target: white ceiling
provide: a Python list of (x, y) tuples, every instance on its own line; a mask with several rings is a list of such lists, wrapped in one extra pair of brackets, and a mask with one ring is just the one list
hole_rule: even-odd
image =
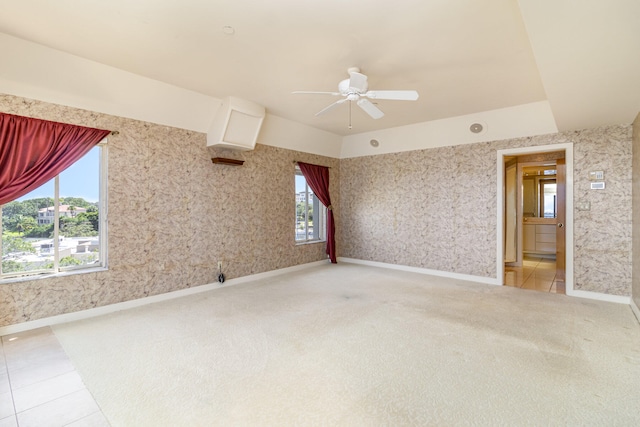
[[(267, 1), (225, 0), (1, 0), (0, 32), (217, 98), (236, 96), (264, 105), (271, 114), (342, 135), (347, 135), (545, 101), (549, 102), (559, 130), (583, 129), (602, 125), (630, 123), (640, 110), (640, 1), (636, 0), (355, 0), (281, 0)], [(352, 131), (347, 129), (348, 111), (347, 103), (323, 116), (315, 118), (314, 114), (337, 99), (327, 95), (291, 95), (294, 90), (336, 91), (339, 80), (347, 78), (346, 68), (356, 66), (369, 76), (370, 89), (416, 89), (421, 94), (418, 101), (376, 101), (386, 116), (375, 121), (354, 107)], [(235, 35), (225, 35), (223, 26), (233, 26)]]

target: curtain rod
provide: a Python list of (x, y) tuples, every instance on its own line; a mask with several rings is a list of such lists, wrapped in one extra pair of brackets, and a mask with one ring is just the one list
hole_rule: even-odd
[[(295, 160), (292, 162), (295, 164), (300, 162), (296, 160)], [(330, 169), (333, 167), (327, 166), (323, 166), (328, 168)], [(305, 163), (307, 162), (302, 162)]]

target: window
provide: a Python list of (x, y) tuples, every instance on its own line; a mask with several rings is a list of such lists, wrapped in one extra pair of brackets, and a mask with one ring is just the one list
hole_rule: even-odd
[(540, 217), (549, 218), (557, 218), (557, 185), (555, 179), (550, 179), (548, 180), (540, 180), (540, 205), (541, 213)]
[(295, 236), (295, 241), (300, 243), (311, 241), (324, 241), (326, 237), (326, 208), (313, 193), (307, 183), (298, 166), (296, 166), (295, 173), (295, 189), (296, 211)]
[(106, 266), (106, 195), (106, 139), (74, 164), (56, 177), (28, 194), (4, 205), (0, 208), (2, 243), (2, 261), (0, 269), (0, 279), (39, 274), (49, 274), (78, 269)]

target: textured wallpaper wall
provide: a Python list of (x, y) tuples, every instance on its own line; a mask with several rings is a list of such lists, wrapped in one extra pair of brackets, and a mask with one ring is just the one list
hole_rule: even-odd
[[(576, 132), (340, 160), (258, 144), (253, 152), (220, 151), (206, 147), (204, 134), (0, 94), (0, 110), (4, 112), (120, 131), (120, 135), (109, 137), (109, 271), (2, 284), (0, 288), (0, 326), (101, 306), (214, 282), (219, 260), (223, 261), (225, 274), (230, 278), (326, 259), (324, 244), (294, 245), (292, 231), (294, 220), (294, 160), (331, 166), (331, 194), (336, 211), (338, 254), (342, 256), (489, 277), (496, 277), (496, 151), (500, 149), (570, 142), (574, 143), (574, 202), (590, 201), (591, 211), (574, 211), (575, 288), (618, 295), (631, 295), (632, 247), (632, 126), (616, 126)], [(605, 170), (607, 188), (603, 191), (589, 191), (589, 170)], [(247, 161), (243, 167), (213, 165), (211, 156), (233, 157)]]
[[(633, 141), (633, 222), (640, 225), (640, 112), (633, 123), (632, 137)], [(640, 227), (636, 225), (633, 230), (633, 273), (632, 296), (636, 306), (640, 307)]]
[[(294, 177), (294, 160), (330, 166), (331, 193), (339, 217), (339, 160), (257, 144), (255, 151), (238, 153), (207, 148), (204, 134), (0, 94), (0, 111), (8, 113), (119, 131), (119, 135), (108, 138), (108, 271), (18, 282), (0, 285), (0, 326), (7, 325), (139, 298), (214, 282), (217, 275), (217, 261), (222, 261), (225, 274), (230, 278), (326, 259), (324, 243), (294, 245), (293, 229), (295, 218)], [(210, 160), (213, 156), (232, 157), (247, 161), (242, 167), (215, 165)]]
[[(497, 149), (574, 142), (574, 201), (590, 201), (591, 211), (574, 211), (574, 269), (575, 289), (627, 296), (631, 294), (631, 177), (632, 143), (630, 126), (614, 126), (599, 129), (382, 155), (341, 160), (341, 256), (486, 277), (496, 277), (496, 169)], [(590, 190), (588, 171), (605, 170), (606, 190)]]

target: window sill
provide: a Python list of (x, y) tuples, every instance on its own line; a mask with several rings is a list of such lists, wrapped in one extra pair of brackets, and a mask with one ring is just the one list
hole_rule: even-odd
[(311, 240), (307, 241), (297, 241), (295, 242), (295, 246), (299, 246), (313, 244), (320, 243), (324, 243), (327, 241), (325, 240)]
[(72, 270), (56, 273), (46, 273), (13, 277), (12, 278), (0, 279), (0, 285), (24, 282), (36, 280), (41, 280), (51, 278), (56, 278), (63, 277), (80, 274), (94, 273), (99, 272), (108, 271), (108, 267), (94, 267), (90, 268), (87, 268)]

